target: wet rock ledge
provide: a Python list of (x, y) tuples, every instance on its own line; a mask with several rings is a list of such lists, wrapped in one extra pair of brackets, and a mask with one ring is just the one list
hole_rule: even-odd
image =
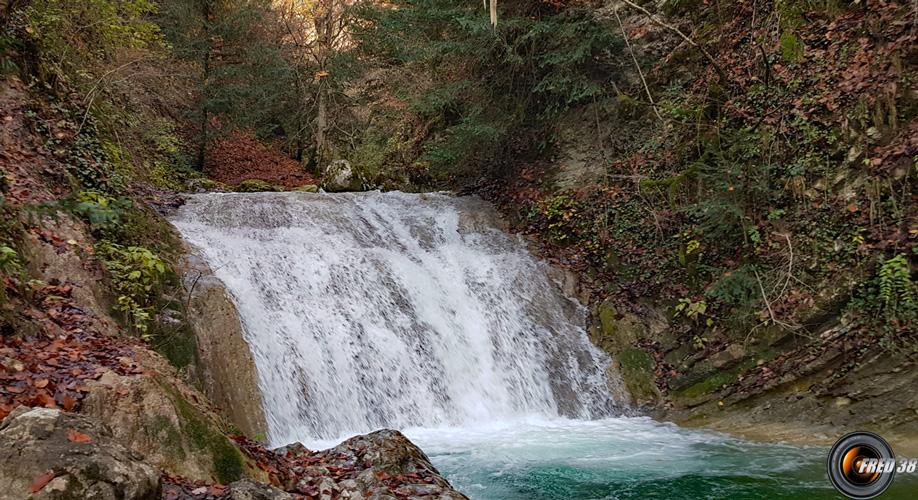
[(107, 426), (88, 416), (51, 409), (20, 406), (0, 423), (0, 500), (42, 499), (70, 500), (167, 499), (291, 500), (296, 499), (466, 499), (464, 495), (454, 490), (429, 461), (422, 451), (397, 431), (384, 430), (352, 438), (332, 449), (312, 453), (298, 443), (273, 451), (244, 437), (235, 438), (241, 449), (266, 473), (271, 484), (245, 478), (225, 485), (185, 479), (149, 463), (140, 451), (124, 445)]

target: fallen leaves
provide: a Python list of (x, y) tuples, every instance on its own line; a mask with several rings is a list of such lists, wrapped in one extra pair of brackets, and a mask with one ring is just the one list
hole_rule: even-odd
[(42, 326), (44, 331), (35, 336), (0, 336), (0, 420), (19, 406), (61, 408), (67, 411), (74, 411), (88, 391), (86, 381), (97, 379), (108, 369), (121, 375), (140, 374), (141, 370), (134, 360), (134, 340), (111, 337), (95, 331), (86, 312), (74, 305), (70, 295), (72, 290), (69, 286), (50, 284), (34, 289), (35, 297), (29, 302), (34, 305), (22, 313), (31, 321)]
[(50, 470), (36, 477), (32, 482), (29, 489), (30, 493), (36, 493), (42, 489), (55, 477), (54, 472)]
[(75, 429), (69, 429), (67, 437), (69, 441), (76, 443), (88, 443), (92, 441), (92, 437)]
[(211, 178), (229, 185), (236, 185), (246, 180), (257, 179), (279, 186), (296, 187), (308, 184), (316, 184), (315, 180), (303, 170), (299, 163), (275, 149), (265, 145), (254, 138), (251, 133), (235, 132), (215, 141), (208, 152), (205, 171)]
[[(162, 478), (163, 489), (161, 497), (164, 500), (209, 500), (230, 498), (229, 490), (226, 486), (218, 484), (209, 485), (200, 481), (191, 481), (185, 478), (165, 473), (163, 473)], [(300, 496), (294, 496), (295, 499), (300, 499)]]

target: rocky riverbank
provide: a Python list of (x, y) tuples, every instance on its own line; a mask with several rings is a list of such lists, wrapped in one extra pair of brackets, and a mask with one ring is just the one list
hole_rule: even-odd
[(146, 457), (134, 447), (125, 446), (110, 426), (87, 416), (54, 409), (19, 406), (0, 425), (0, 499), (111, 500), (127, 499), (144, 500), (164, 499), (289, 500), (305, 498), (328, 499), (391, 499), (428, 498), (459, 500), (467, 497), (455, 491), (430, 463), (425, 454), (397, 431), (378, 431), (368, 435), (354, 437), (334, 448), (320, 452), (310, 452), (297, 443), (272, 452), (256, 442), (237, 436), (240, 447), (266, 476), (266, 482), (245, 478), (224, 484), (178, 476), (150, 460), (158, 450), (155, 444), (145, 448)]

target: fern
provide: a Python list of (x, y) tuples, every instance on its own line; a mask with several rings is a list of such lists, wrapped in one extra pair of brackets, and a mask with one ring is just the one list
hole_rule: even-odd
[(894, 313), (901, 310), (910, 310), (916, 308), (915, 291), (915, 284), (911, 279), (908, 259), (903, 252), (882, 263), (878, 272), (880, 297), (886, 310)]

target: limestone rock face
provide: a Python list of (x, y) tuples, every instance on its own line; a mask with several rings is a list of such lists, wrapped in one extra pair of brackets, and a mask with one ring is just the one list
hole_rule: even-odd
[(260, 391), (258, 387), (256, 368), (236, 309), (227, 290), (204, 261), (199, 258), (189, 249), (181, 266), (185, 289), (189, 292), (188, 318), (196, 337), (198, 367), (197, 382), (211, 401), (219, 407), (240, 430), (252, 437), (267, 435), (267, 427)]
[(118, 443), (106, 427), (86, 417), (53, 409), (18, 407), (0, 425), (0, 499), (18, 500), (23, 499), (47, 499), (70, 500), (97, 499), (102, 500), (133, 499), (142, 500), (159, 498), (160, 486), (160, 475), (157, 469), (144, 461), (142, 456)]
[[(150, 463), (170, 472), (193, 480), (226, 483), (246, 477), (264, 478), (264, 474), (250, 466), (235, 444), (224, 435), (222, 422), (217, 414), (209, 409), (203, 396), (186, 387), (176, 378), (169, 375), (167, 366), (160, 366), (158, 370), (143, 375), (121, 376), (109, 371), (99, 379), (88, 383), (90, 391), (84, 400), (80, 412), (97, 420), (105, 422), (119, 441), (134, 450), (143, 452)], [(149, 360), (144, 365), (148, 367), (155, 364)]]

